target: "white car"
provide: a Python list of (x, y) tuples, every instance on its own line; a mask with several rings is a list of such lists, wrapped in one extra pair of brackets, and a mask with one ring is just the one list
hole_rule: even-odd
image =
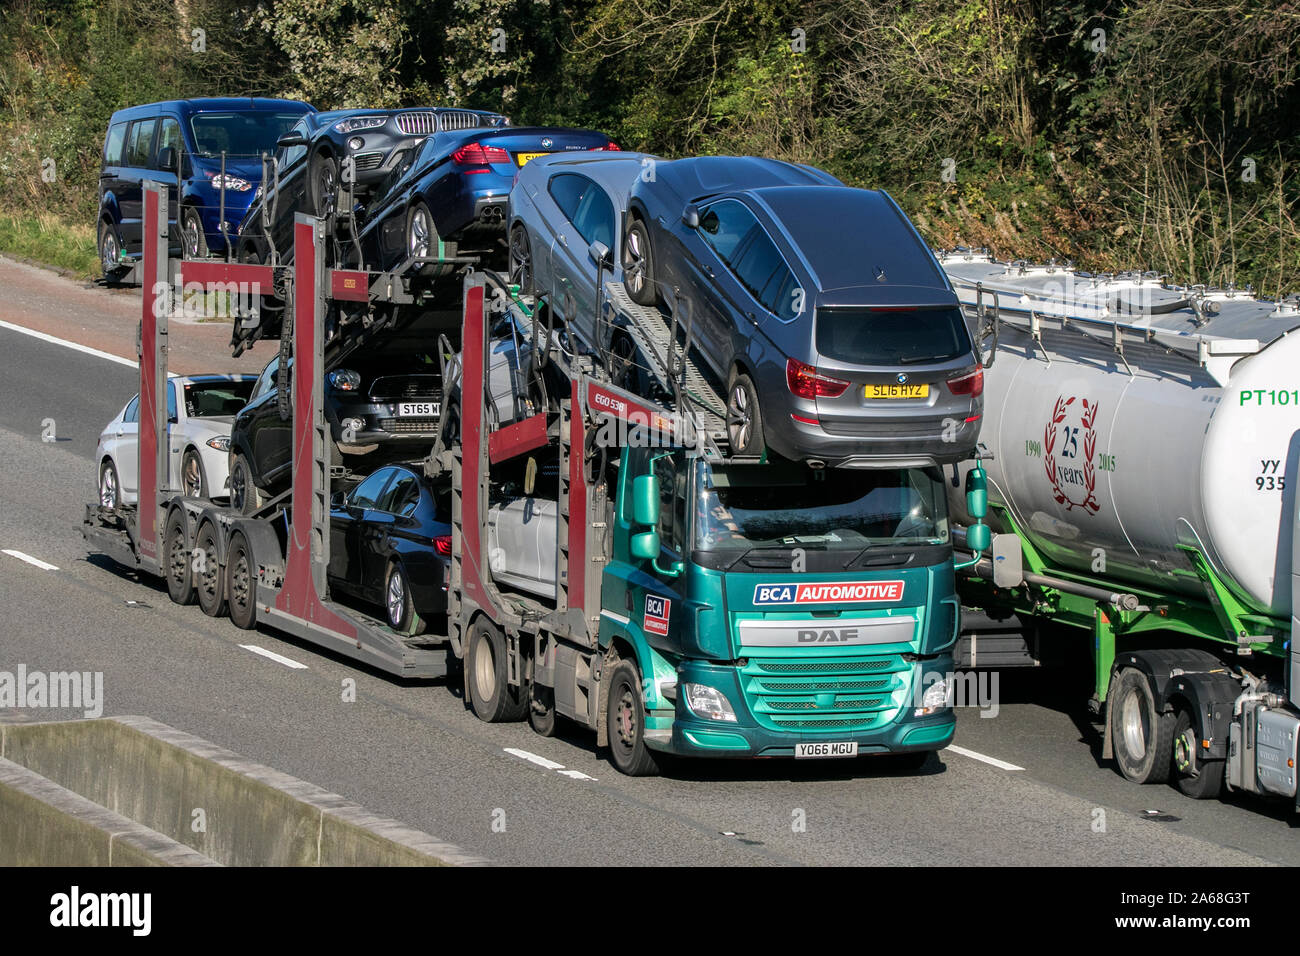
[[(239, 374), (214, 374), (169, 378), (167, 383), (168, 427), (168, 488), (191, 496), (209, 498), (228, 496), (228, 462), (229, 438), (234, 416), (246, 405), (257, 377)], [(138, 501), (138, 454), (139, 398), (136, 394), (104, 429), (97, 445), (98, 497), (101, 506), (114, 508)]]

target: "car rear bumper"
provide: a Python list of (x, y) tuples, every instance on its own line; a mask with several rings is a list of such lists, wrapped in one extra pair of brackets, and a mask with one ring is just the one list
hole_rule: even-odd
[(932, 409), (899, 411), (899, 415), (867, 414), (857, 417), (822, 418), (813, 402), (797, 399), (790, 394), (783, 372), (762, 377), (756, 384), (764, 400), (761, 406), (766, 444), (782, 456), (796, 460), (814, 459), (832, 467), (911, 467), (959, 462), (970, 458), (978, 441), (982, 416), (982, 404), (972, 411)]

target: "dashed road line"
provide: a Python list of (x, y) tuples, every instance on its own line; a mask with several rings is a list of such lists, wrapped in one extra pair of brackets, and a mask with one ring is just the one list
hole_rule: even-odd
[(241, 644), (240, 647), (293, 669), (308, 669), (307, 665), (301, 663), (256, 645), (246, 644)]
[(943, 752), (950, 752), (992, 765), (1000, 769), (1011, 771), (1022, 771), (1024, 768), (1011, 763), (954, 745), (949, 745)]
[(597, 779), (579, 771), (567, 769), (560, 763), (522, 749), (503, 747), (504, 752), (534, 764), (547, 770), (556, 770), (560, 775), (575, 779), (596, 781)]
[(17, 550), (8, 549), (4, 549), (2, 553), (6, 554), (46, 571), (58, 571), (58, 567)]

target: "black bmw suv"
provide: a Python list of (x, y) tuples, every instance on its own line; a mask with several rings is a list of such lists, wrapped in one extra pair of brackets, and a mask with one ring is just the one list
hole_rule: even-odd
[[(363, 472), (385, 463), (424, 454), (436, 437), (443, 405), (442, 381), (436, 354), (403, 348), (347, 359), (324, 378), (324, 414), (332, 433), (331, 464)], [(261, 372), (248, 403), (236, 416), (230, 436), (230, 482), (232, 506), (248, 514), (257, 510), (269, 498), (289, 489), (292, 459), (292, 418), (281, 414), (278, 398), (279, 356)]]

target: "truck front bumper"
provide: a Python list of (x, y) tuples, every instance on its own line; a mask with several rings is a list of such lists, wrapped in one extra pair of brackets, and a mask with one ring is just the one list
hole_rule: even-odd
[[(733, 757), (737, 758), (794, 757), (797, 743), (856, 742), (858, 755), (937, 751), (951, 743), (955, 728), (955, 713), (950, 706), (924, 716), (914, 716), (915, 707), (910, 698), (899, 707), (893, 719), (874, 727), (784, 731), (765, 726), (751, 712), (741, 688), (737, 668), (694, 662), (685, 662), (680, 669), (675, 713), (648, 714), (646, 738), (650, 748), (684, 756)], [(735, 722), (700, 718), (686, 707), (683, 685), (688, 682), (708, 685), (725, 694), (737, 716)], [(951, 658), (926, 661), (926, 670), (952, 671)]]

